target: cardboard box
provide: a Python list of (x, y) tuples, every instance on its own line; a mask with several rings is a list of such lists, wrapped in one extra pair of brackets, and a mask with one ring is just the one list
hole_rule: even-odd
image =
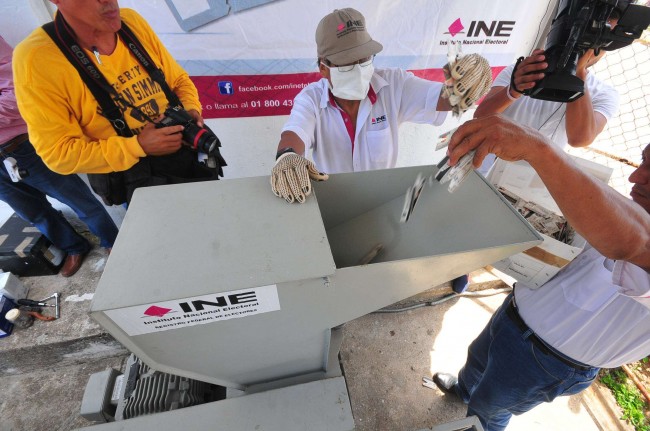
[(21, 276), (36, 276), (57, 274), (64, 261), (65, 253), (56, 247), (36, 228), (14, 213), (0, 228), (0, 269)]
[[(560, 271), (560, 269), (569, 263), (582, 251), (587, 242), (576, 233), (571, 243), (567, 244), (540, 233), (544, 239), (543, 243), (530, 249), (497, 262), (491, 265), (496, 269), (515, 279), (532, 287), (539, 287)], [(502, 188), (524, 200), (534, 203), (561, 216), (560, 210), (534, 169), (527, 162), (506, 162), (498, 159), (486, 178), (496, 187)], [(613, 170), (603, 165), (573, 156), (571, 156), (582, 169), (604, 182), (608, 182)]]

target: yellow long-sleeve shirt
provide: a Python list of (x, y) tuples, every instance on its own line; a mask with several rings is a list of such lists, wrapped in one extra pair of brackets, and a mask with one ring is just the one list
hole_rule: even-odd
[[(109, 121), (99, 113), (99, 106), (95, 98), (82, 81), (76, 69), (42, 28), (38, 28), (14, 49), (13, 67), (16, 95), (20, 112), (27, 124), (30, 140), (38, 153), (50, 169), (62, 174), (81, 173), (104, 173), (127, 170), (145, 156), (136, 136), (128, 138), (118, 136)], [(112, 86), (127, 100), (154, 120), (165, 111), (168, 102), (160, 86), (154, 82), (119, 37), (117, 47), (111, 55), (101, 55), (101, 65), (95, 65)], [(130, 27), (158, 67), (163, 70), (166, 81), (187, 109), (201, 111), (197, 90), (188, 75), (172, 57), (145, 20), (133, 10), (121, 9), (122, 20)], [(138, 112), (127, 107), (124, 115), (129, 127), (137, 134), (147, 122)], [(94, 61), (94, 55), (87, 50), (86, 55)]]

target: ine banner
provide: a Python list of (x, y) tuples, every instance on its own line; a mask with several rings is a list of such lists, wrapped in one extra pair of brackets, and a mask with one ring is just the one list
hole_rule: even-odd
[[(314, 33), (317, 25), (323, 16), (335, 9), (352, 6), (341, 1), (270, 0), (120, 0), (120, 6), (134, 9), (145, 17), (180, 64), (187, 70), (199, 90), (205, 118), (222, 118), (285, 115), (290, 112), (294, 97), (306, 85), (319, 79)], [(549, 3), (496, 0), (489, 2), (478, 2), (474, 0), (356, 0), (353, 7), (364, 14), (370, 34), (385, 47), (375, 60), (375, 68), (393, 67), (407, 69), (424, 78), (439, 81), (443, 79), (441, 68), (446, 62), (447, 47), (450, 41), (462, 41), (463, 53), (479, 53), (489, 60), (495, 74), (519, 56), (528, 54), (549, 12)]]

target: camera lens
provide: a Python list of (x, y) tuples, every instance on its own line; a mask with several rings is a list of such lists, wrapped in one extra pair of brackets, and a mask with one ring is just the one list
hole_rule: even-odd
[(216, 149), (218, 140), (215, 136), (210, 133), (206, 133), (204, 139), (200, 140), (198, 147), (200, 151), (207, 154), (211, 154)]
[(206, 127), (199, 127), (192, 123), (189, 123), (183, 132), (184, 140), (194, 149), (207, 154), (212, 154), (216, 149), (219, 144), (219, 141), (217, 137), (211, 130)]

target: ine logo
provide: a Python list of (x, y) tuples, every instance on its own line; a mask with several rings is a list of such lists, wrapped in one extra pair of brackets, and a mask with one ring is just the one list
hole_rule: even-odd
[(219, 93), (225, 95), (232, 95), (234, 94), (234, 90), (233, 85), (231, 81), (219, 81), (218, 83)]
[[(212, 300), (193, 299), (194, 300), (177, 303), (183, 313), (189, 313), (195, 311), (203, 311), (206, 307), (224, 308), (222, 307), (234, 306), (238, 304), (253, 303), (259, 302), (255, 291), (248, 291), (246, 292), (236, 293), (227, 295), (217, 296)], [(144, 310), (144, 317), (149, 317), (162, 318), (169, 314), (179, 312), (172, 308), (162, 307), (157, 305), (153, 305)]]
[[(491, 21), (473, 20), (470, 24), (465, 37), (479, 37), (483, 36), (492, 37), (510, 37), (514, 28), (516, 21)], [(464, 34), (465, 27), (463, 25), (460, 18), (457, 18), (448, 28), (448, 32), (444, 32), (454, 37), (458, 34)]]
[(387, 121), (386, 115), (382, 115), (371, 119), (371, 124), (378, 124)]
[(365, 27), (363, 21), (359, 20), (349, 20), (344, 23), (339, 23), (337, 27), (337, 37), (341, 37), (353, 31), (364, 31)]
[(463, 33), (464, 26), (463, 26), (460, 18), (457, 18), (448, 28), (448, 32), (443, 33), (445, 34), (449, 34), (453, 37), (454, 37), (458, 34)]
[(516, 21), (493, 21), (489, 22), (481, 21), (472, 21), (467, 33), (467, 37), (480, 37), (482, 32), (486, 37), (510, 37), (514, 28)]
[(154, 305), (155, 306), (150, 306), (146, 311), (145, 309), (144, 315), (150, 317), (163, 317), (168, 313), (173, 311), (173, 310), (169, 308), (165, 308)]

